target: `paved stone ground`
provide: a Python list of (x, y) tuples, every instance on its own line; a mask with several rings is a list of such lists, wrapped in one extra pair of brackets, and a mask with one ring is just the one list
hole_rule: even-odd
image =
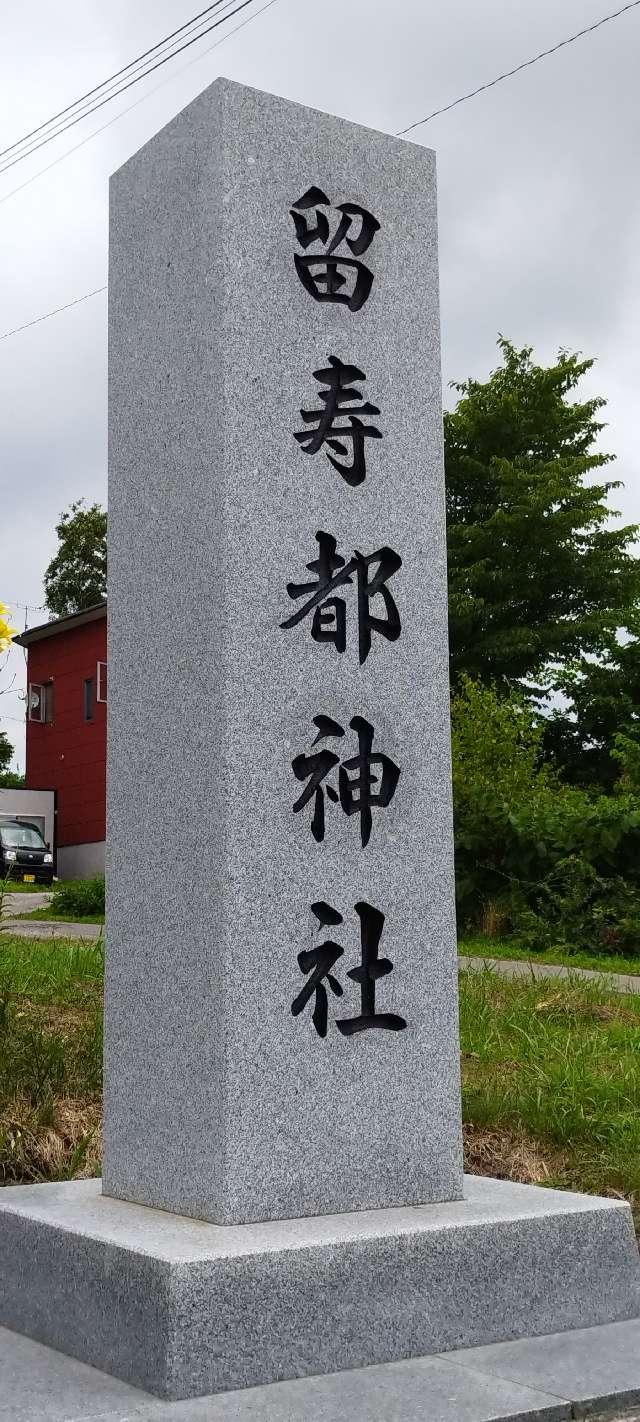
[(5, 932), (15, 935), (40, 939), (63, 938), (72, 938), (88, 940), (97, 940), (103, 932), (103, 928), (101, 924), (36, 920), (34, 921), (3, 918), (0, 927), (0, 933)]
[(2, 917), (11, 917), (15, 914), (24, 913), (49, 906), (52, 895), (47, 891), (28, 893), (14, 893), (8, 892), (3, 895), (2, 908)]
[(572, 978), (604, 984), (610, 990), (626, 993), (640, 992), (640, 976), (627, 974), (616, 974), (593, 970), (574, 968), (528, 960), (513, 960), (474, 956), (469, 957), (460, 955), (459, 960), (460, 967), (472, 971), (482, 971), (486, 966), (500, 974), (511, 977), (543, 979), (557, 978), (562, 979)]
[(0, 930), (19, 936), (42, 939), (59, 938), (73, 938), (91, 940), (99, 938), (102, 932), (102, 925), (71, 922), (58, 922), (54, 920), (24, 920), (14, 917), (34, 910), (48, 907), (52, 897), (49, 892), (44, 891), (31, 894), (17, 893), (8, 893), (4, 895), (1, 915)]
[(604, 1416), (616, 1422), (638, 1422), (640, 1397), (640, 1318), (629, 1322), (472, 1349), (325, 1376), (290, 1381), (183, 1402), (165, 1402), (17, 1334), (0, 1328), (0, 1422), (346, 1422), (487, 1422), (563, 1422), (588, 1416), (594, 1422)]

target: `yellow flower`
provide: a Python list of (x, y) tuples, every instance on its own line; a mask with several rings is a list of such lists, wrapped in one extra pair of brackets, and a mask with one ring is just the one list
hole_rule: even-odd
[(0, 654), (9, 649), (13, 636), (17, 633), (17, 629), (11, 626), (9, 622), (9, 609), (0, 601)]

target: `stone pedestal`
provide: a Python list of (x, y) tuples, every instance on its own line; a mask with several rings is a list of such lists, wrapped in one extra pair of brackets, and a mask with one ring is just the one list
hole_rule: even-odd
[(181, 1398), (477, 1345), (626, 1319), (640, 1314), (640, 1270), (629, 1207), (619, 1202), (466, 1176), (463, 1200), (446, 1204), (228, 1227), (220, 1227), (105, 1198), (97, 1181), (13, 1188), (0, 1194), (0, 1322), (165, 1398)]

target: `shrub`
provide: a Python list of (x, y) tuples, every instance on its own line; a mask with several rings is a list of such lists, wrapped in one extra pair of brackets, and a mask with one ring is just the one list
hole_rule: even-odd
[(76, 914), (80, 917), (92, 915), (105, 915), (105, 882), (104, 875), (97, 875), (89, 879), (62, 881), (53, 886), (53, 906), (54, 912)]
[(637, 953), (640, 943), (640, 891), (619, 875), (603, 878), (586, 858), (571, 854), (565, 860), (559, 860), (543, 881), (529, 888), (528, 903), (514, 913), (514, 926), (523, 945), (533, 951), (560, 948), (563, 952), (581, 951), (624, 954)]
[[(549, 795), (557, 782), (552, 771), (541, 763), (541, 730), (521, 696), (498, 697), (495, 691), (464, 676), (452, 701), (452, 746), (457, 909), (463, 924), (484, 916), (490, 904), (492, 916), (510, 917), (513, 899), (513, 848), (517, 837), (513, 817), (514, 811)], [(515, 856), (517, 878), (520, 860)]]
[(634, 748), (620, 743), (618, 753), (624, 773), (616, 795), (605, 795), (563, 785), (554, 773), (540, 761), (541, 727), (518, 695), (499, 698), (493, 690), (465, 680), (452, 704), (452, 732), (457, 901), (460, 925), (472, 927), (495, 920), (518, 933), (530, 949), (553, 947), (620, 953), (640, 951), (640, 792), (640, 769)]

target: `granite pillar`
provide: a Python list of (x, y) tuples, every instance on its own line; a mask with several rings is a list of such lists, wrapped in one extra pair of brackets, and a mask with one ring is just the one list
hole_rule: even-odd
[(429, 150), (219, 79), (115, 174), (111, 185), (110, 347), (108, 867), (104, 1188), (107, 1194), (216, 1222), (232, 1223), (451, 1200), (462, 1190), (448, 706), (446, 586), (434, 156)]

